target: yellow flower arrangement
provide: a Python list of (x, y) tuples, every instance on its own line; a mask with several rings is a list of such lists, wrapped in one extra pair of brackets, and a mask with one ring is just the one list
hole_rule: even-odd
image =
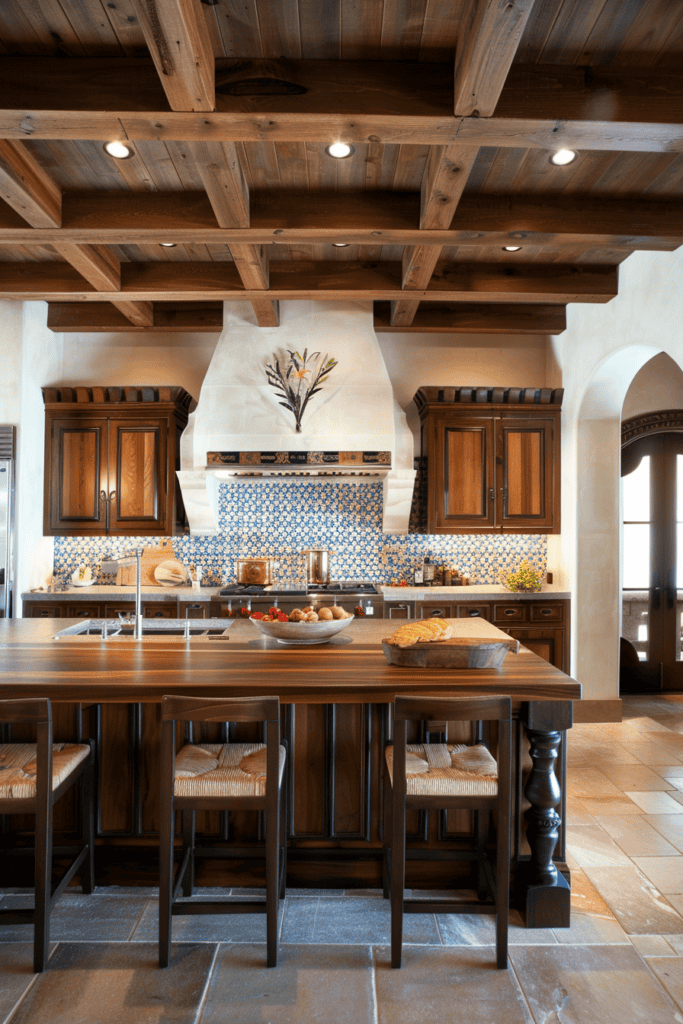
[(525, 559), (510, 571), (501, 573), (500, 578), (500, 582), (509, 590), (513, 592), (539, 592), (541, 589), (541, 583), (543, 575), (543, 570), (537, 570)]

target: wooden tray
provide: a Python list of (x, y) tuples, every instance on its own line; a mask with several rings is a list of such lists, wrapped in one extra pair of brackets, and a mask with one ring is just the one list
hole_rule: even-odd
[(479, 668), (499, 668), (510, 649), (517, 653), (519, 643), (513, 638), (493, 640), (489, 637), (458, 637), (443, 641), (419, 643), (407, 648), (402, 648), (383, 640), (382, 645), (385, 656), (390, 664), (409, 667)]
[[(156, 567), (163, 562), (174, 559), (175, 555), (171, 540), (167, 538), (162, 538), (158, 545), (150, 546), (144, 548), (141, 560), (141, 585), (157, 587), (160, 585), (154, 574)], [(117, 576), (117, 586), (135, 586), (136, 580), (136, 568), (134, 565), (119, 568)]]

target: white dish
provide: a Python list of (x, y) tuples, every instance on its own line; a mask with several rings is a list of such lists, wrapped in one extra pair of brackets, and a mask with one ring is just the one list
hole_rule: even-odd
[(316, 622), (284, 622), (266, 621), (250, 618), (249, 620), (260, 632), (277, 640), (282, 645), (308, 645), (323, 644), (327, 642), (335, 635), (347, 627), (354, 620), (354, 616), (343, 619), (324, 620)]
[(175, 560), (167, 560), (156, 566), (154, 570), (154, 578), (161, 587), (173, 587), (187, 585), (188, 581), (188, 577), (187, 570), (183, 564)]
[(72, 585), (78, 587), (87, 587), (92, 585), (96, 582), (94, 578), (86, 580), (81, 580), (77, 578), (77, 572), (72, 575)]

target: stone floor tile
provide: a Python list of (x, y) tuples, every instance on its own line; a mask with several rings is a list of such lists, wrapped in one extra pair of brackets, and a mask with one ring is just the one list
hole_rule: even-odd
[[(322, 899), (307, 901), (301, 899), (288, 901), (281, 933), (281, 941), (286, 943), (369, 944), (383, 944), (390, 941), (390, 910), (389, 901), (372, 898), (352, 898), (330, 900)], [(404, 943), (439, 945), (441, 941), (434, 914), (426, 913), (404, 915)]]
[[(0, 1022), (9, 1019), (11, 1012), (38, 977), (33, 972), (33, 943), (23, 942), (3, 944), (0, 954)], [(55, 945), (51, 943), (51, 955), (54, 951)]]
[[(642, 957), (659, 956), (677, 956), (675, 948), (667, 941), (666, 937), (657, 935), (634, 935), (629, 938)], [(679, 936), (674, 936), (674, 938), (682, 938)]]
[(624, 794), (640, 807), (646, 814), (683, 813), (683, 804), (680, 804), (672, 794), (668, 792), (634, 792), (630, 791)]
[[(209, 914), (174, 916), (172, 922), (172, 942), (202, 943), (265, 942), (266, 936), (266, 913), (241, 914), (217, 913)], [(132, 942), (152, 942), (158, 938), (158, 900), (150, 900), (132, 936)], [(280, 903), (280, 926), (284, 910), (284, 902)]]
[(552, 1021), (564, 1024), (585, 1024), (598, 1021), (603, 1024), (672, 1024), (676, 1019), (676, 1007), (668, 993), (654, 978), (635, 949), (630, 944), (586, 947), (576, 946), (515, 948), (510, 951), (510, 959), (537, 1024), (548, 1024)]
[(584, 869), (586, 875), (608, 905), (627, 934), (683, 934), (683, 919), (668, 901), (635, 866), (627, 867), (589, 867)]
[(622, 792), (601, 772), (594, 768), (586, 770), (579, 770), (567, 773), (568, 787), (573, 797), (583, 801), (589, 798), (597, 798), (618, 800), (622, 799)]
[(582, 751), (586, 760), (595, 768), (601, 770), (605, 767), (612, 767), (617, 764), (626, 767), (630, 765), (635, 766), (642, 765), (635, 753), (627, 749), (619, 743), (601, 744), (592, 747), (583, 747)]
[(595, 817), (598, 823), (628, 856), (655, 856), (676, 855), (676, 848), (670, 843), (655, 829), (641, 817), (635, 817), (631, 815), (607, 815)]
[[(436, 919), (443, 944), (449, 946), (495, 946), (495, 916), (486, 914), (437, 914)], [(558, 940), (551, 929), (526, 929), (519, 913), (513, 910), (509, 913), (508, 934), (508, 943), (518, 945), (555, 944)]]
[(277, 969), (264, 968), (265, 946), (244, 944), (221, 946), (212, 975), (201, 1017), (201, 1024), (298, 1024), (372, 1024), (374, 1020), (373, 965), (370, 946), (357, 945), (280, 945)]
[(602, 897), (581, 869), (571, 871), (571, 914), (577, 913), (614, 920), (614, 915)]
[(680, 851), (683, 851), (683, 817), (678, 813), (672, 814), (661, 814), (645, 815), (642, 820), (650, 825), (674, 846)]
[[(603, 918), (592, 915), (579, 913), (572, 910), (570, 927), (551, 929), (558, 943), (574, 945), (581, 945), (628, 944), (630, 940), (616, 919), (612, 918)], [(525, 943), (531, 945), (537, 943)]]
[(657, 857), (633, 857), (633, 862), (663, 895), (674, 894), (683, 894), (683, 857), (679, 856)]
[(629, 752), (633, 754), (644, 764), (650, 766), (661, 764), (669, 765), (683, 759), (683, 757), (673, 756), (671, 750), (663, 746), (658, 739), (657, 742), (648, 742), (628, 740), (624, 740), (622, 744)]
[(668, 782), (651, 768), (645, 765), (639, 764), (637, 765), (605, 765), (600, 769), (622, 792), (633, 791), (641, 792), (646, 791), (669, 790), (675, 788), (674, 782)]
[(584, 802), (568, 797), (566, 803), (566, 821), (573, 825), (591, 825), (595, 823), (595, 819), (586, 809)]
[(569, 824), (566, 830), (566, 836), (567, 848), (571, 853), (579, 867), (594, 865), (613, 865), (630, 866), (629, 858), (599, 825), (585, 826), (573, 826)]
[(217, 947), (207, 944), (178, 944), (173, 946), (171, 964), (168, 969), (158, 970), (157, 944), (102, 943), (87, 945), (80, 943), (60, 943), (51, 959), (49, 969), (39, 976), (12, 1018), (12, 1024), (163, 1024), (194, 1024), (208, 980)]
[[(50, 939), (56, 941), (84, 942), (113, 941), (126, 941), (131, 935), (149, 902), (146, 897), (97, 895), (83, 895), (67, 892), (58, 900), (51, 915), (50, 930)], [(0, 943), (11, 941), (33, 941), (33, 924), (19, 924), (0, 927)], [(4, 897), (3, 904), (7, 909), (32, 907), (34, 903), (33, 894), (18, 894)]]
[(675, 1001), (679, 1007), (683, 1008), (683, 957), (672, 958), (668, 957), (653, 957), (648, 959), (647, 964), (655, 974), (660, 982)]
[[(675, 956), (683, 956), (683, 935), (664, 935), (663, 937), (667, 942), (674, 952)], [(675, 897), (671, 898), (675, 900)]]
[(391, 969), (389, 948), (381, 947), (374, 950), (378, 1024), (503, 1024), (532, 1024), (532, 1019), (522, 997), (513, 970), (497, 970), (491, 949), (467, 947), (433, 948), (435, 947), (404, 947), (401, 970)]
[(659, 765), (653, 766), (652, 770), (664, 779), (668, 779), (683, 778), (683, 764), (678, 764), (674, 765)]
[[(286, 896), (296, 898), (300, 897), (309, 898), (317, 897), (342, 898), (350, 891), (342, 889), (301, 888), (286, 888)], [(371, 890), (363, 890), (358, 894), (370, 894)]]
[(582, 799), (581, 803), (585, 809), (591, 816), (596, 817), (600, 815), (640, 815), (644, 814), (644, 810), (622, 793), (620, 799), (610, 799), (590, 798)]

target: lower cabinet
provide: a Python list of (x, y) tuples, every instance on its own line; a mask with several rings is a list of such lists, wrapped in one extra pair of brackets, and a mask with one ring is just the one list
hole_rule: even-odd
[(565, 667), (568, 663), (568, 658), (565, 653), (566, 634), (564, 629), (522, 628), (511, 628), (504, 630), (512, 637), (519, 640), (522, 645), (530, 650), (559, 669), (567, 671)]
[[(135, 613), (135, 602), (131, 599), (118, 601), (102, 601), (69, 603), (60, 601), (41, 601), (23, 600), (23, 618), (71, 618), (75, 619), (100, 618), (115, 619), (122, 615), (130, 615)], [(189, 618), (203, 618), (207, 616), (209, 605), (208, 601), (198, 602), (179, 601), (175, 595), (163, 601), (143, 601), (142, 608), (144, 618), (184, 618), (187, 610)]]

